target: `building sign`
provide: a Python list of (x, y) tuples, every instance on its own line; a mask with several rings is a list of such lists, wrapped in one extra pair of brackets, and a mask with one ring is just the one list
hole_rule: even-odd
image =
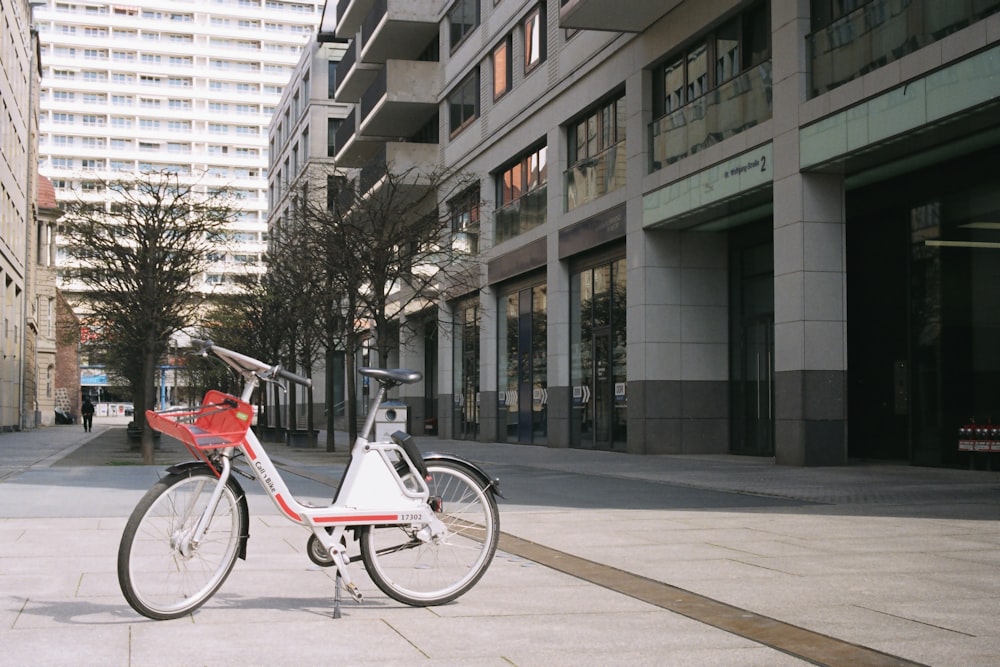
[(647, 227), (668, 224), (674, 219), (688, 217), (702, 209), (718, 207), (733, 199), (771, 185), (773, 181), (773, 147), (770, 142), (723, 162), (705, 169), (646, 194), (643, 198), (643, 227)]

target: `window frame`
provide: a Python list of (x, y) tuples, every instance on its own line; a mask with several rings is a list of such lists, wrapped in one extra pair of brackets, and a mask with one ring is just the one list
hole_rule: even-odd
[[(525, 15), (521, 21), (522, 53), (525, 76), (538, 68), (547, 59), (547, 25), (545, 7), (544, 3), (540, 3)], [(537, 32), (537, 52), (533, 58), (532, 49), (536, 30)], [(530, 23), (533, 27), (529, 30)]]
[[(653, 119), (661, 118), (697, 100), (773, 56), (769, 32), (766, 36), (768, 43), (761, 57), (751, 51), (752, 31), (756, 20), (768, 21), (770, 15), (766, 2), (753, 3), (736, 15), (716, 24), (679, 48), (671, 51), (653, 69)], [(734, 28), (737, 37), (735, 50), (736, 54), (731, 63), (737, 67), (725, 76), (721, 76), (719, 47), (722, 35)], [(692, 55), (701, 50), (703, 54), (705, 72), (702, 82), (691, 81), (691, 69)], [(683, 81), (673, 91), (669, 90), (672, 86), (667, 83), (667, 74), (679, 64)], [(675, 91), (680, 91), (682, 100), (671, 99)]]
[(478, 255), (478, 241), (481, 231), (481, 214), (482, 206), (480, 184), (476, 183), (447, 202), (449, 212), (451, 232), (453, 238), (461, 234), (476, 238), (475, 243), (470, 243), (470, 254)]
[[(627, 113), (625, 90), (619, 89), (587, 109), (585, 113), (573, 119), (566, 125), (567, 155), (567, 163), (569, 167), (594, 158), (610, 148), (627, 140)], [(581, 127), (586, 132), (585, 140), (581, 145), (580, 136)], [(620, 118), (624, 114), (626, 118)]]
[[(454, 138), (480, 117), (481, 110), (480, 79), (480, 69), (477, 65), (456, 85), (446, 97), (449, 119), (449, 128), (450, 138)], [(475, 99), (472, 113), (466, 117), (464, 111), (466, 106), (469, 106), (464, 98), (465, 92), (473, 92)], [(463, 110), (460, 120), (457, 124), (453, 112), (456, 105)]]
[[(456, 0), (447, 13), (450, 54), (454, 53), (460, 46), (466, 42), (471, 34), (479, 27), (481, 19), (480, 0)], [(461, 34), (456, 38), (454, 27), (462, 26)], [(471, 8), (475, 16), (470, 17), (466, 15)], [(460, 17), (461, 23), (456, 22)]]
[[(492, 79), (493, 99), (496, 102), (512, 90), (513, 80), (513, 69), (512, 65), (513, 41), (512, 34), (508, 33), (491, 51), (491, 60), (493, 80)], [(501, 50), (505, 51), (504, 74), (503, 90), (498, 90), (497, 83), (497, 76), (498, 68), (497, 55)]]
[[(507, 207), (525, 196), (547, 185), (548, 181), (548, 171), (547, 144), (543, 143), (530, 148), (496, 172), (496, 206), (498, 210)], [(514, 185), (515, 175), (518, 183)], [(507, 197), (508, 190), (512, 196)], [(539, 156), (546, 155), (544, 160)], [(516, 187), (517, 195), (513, 196)], [(534, 179), (531, 174), (537, 175)], [(511, 178), (506, 178), (509, 173)]]

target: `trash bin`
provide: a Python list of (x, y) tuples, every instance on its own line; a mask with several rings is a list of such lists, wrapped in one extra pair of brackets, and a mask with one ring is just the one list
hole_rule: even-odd
[(392, 434), (398, 431), (410, 432), (409, 423), (408, 407), (405, 403), (398, 401), (385, 401), (377, 408), (374, 429), (374, 442), (389, 442)]

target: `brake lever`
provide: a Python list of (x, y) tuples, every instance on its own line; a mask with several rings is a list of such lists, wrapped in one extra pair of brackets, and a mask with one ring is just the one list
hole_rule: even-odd
[(260, 380), (264, 382), (274, 384), (284, 392), (287, 393), (287, 385), (276, 378), (270, 375), (263, 375), (262, 373), (255, 371), (254, 374)]

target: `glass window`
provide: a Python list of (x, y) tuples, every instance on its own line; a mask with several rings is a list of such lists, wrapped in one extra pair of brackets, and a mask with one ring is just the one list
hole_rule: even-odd
[(493, 66), (493, 90), (494, 100), (498, 99), (511, 89), (512, 77), (511, 60), (510, 56), (511, 52), (512, 38), (509, 34), (498, 46), (494, 48), (492, 56)]
[(708, 87), (707, 66), (707, 49), (705, 44), (701, 44), (687, 53), (687, 101), (693, 101), (705, 93)]
[(479, 24), (479, 0), (457, 0), (448, 12), (448, 18), (450, 34), (450, 48), (453, 52)]
[(480, 226), (480, 187), (476, 185), (450, 201), (449, 206), (453, 239), (452, 245), (455, 250), (462, 253), (473, 255), (478, 254), (479, 247), (478, 243)]
[(527, 153), (497, 174), (497, 206), (495, 226), (496, 242), (501, 242), (544, 223), (547, 217), (547, 148), (543, 146)]
[(625, 450), (627, 429), (626, 322), (626, 263), (624, 259), (618, 259), (573, 274), (570, 285), (570, 349), (572, 410), (571, 423), (571, 447)]
[(473, 69), (453, 91), (448, 97), (449, 118), (450, 130), (452, 136), (457, 134), (479, 116), (479, 67)]
[(523, 23), (524, 55), (524, 67), (526, 73), (532, 70), (538, 65), (545, 60), (545, 35), (544, 14), (541, 5), (528, 14)]
[(684, 84), (685, 77), (684, 70), (684, 62), (680, 59), (669, 64), (663, 68), (664, 98), (664, 113), (669, 113), (681, 107), (685, 103)]
[(626, 139), (625, 124), (625, 99), (623, 94), (612, 100), (602, 104), (583, 119), (569, 126), (569, 163), (572, 165), (582, 161), (594, 158), (604, 151)]
[(739, 51), (739, 40), (738, 25), (737, 21), (731, 21), (716, 32), (715, 39), (716, 85), (720, 84), (734, 77), (741, 70), (741, 61)]
[(477, 300), (472, 299), (458, 305), (455, 310), (456, 315), (453, 332), (454, 348), (454, 409), (453, 413), (454, 425), (453, 438), (477, 440), (479, 433), (480, 388), (479, 383), (480, 350), (479, 346), (481, 318)]
[(499, 440), (529, 444), (545, 444), (547, 436), (547, 296), (545, 284), (510, 292), (501, 300), (498, 333), (499, 346), (497, 379)]

